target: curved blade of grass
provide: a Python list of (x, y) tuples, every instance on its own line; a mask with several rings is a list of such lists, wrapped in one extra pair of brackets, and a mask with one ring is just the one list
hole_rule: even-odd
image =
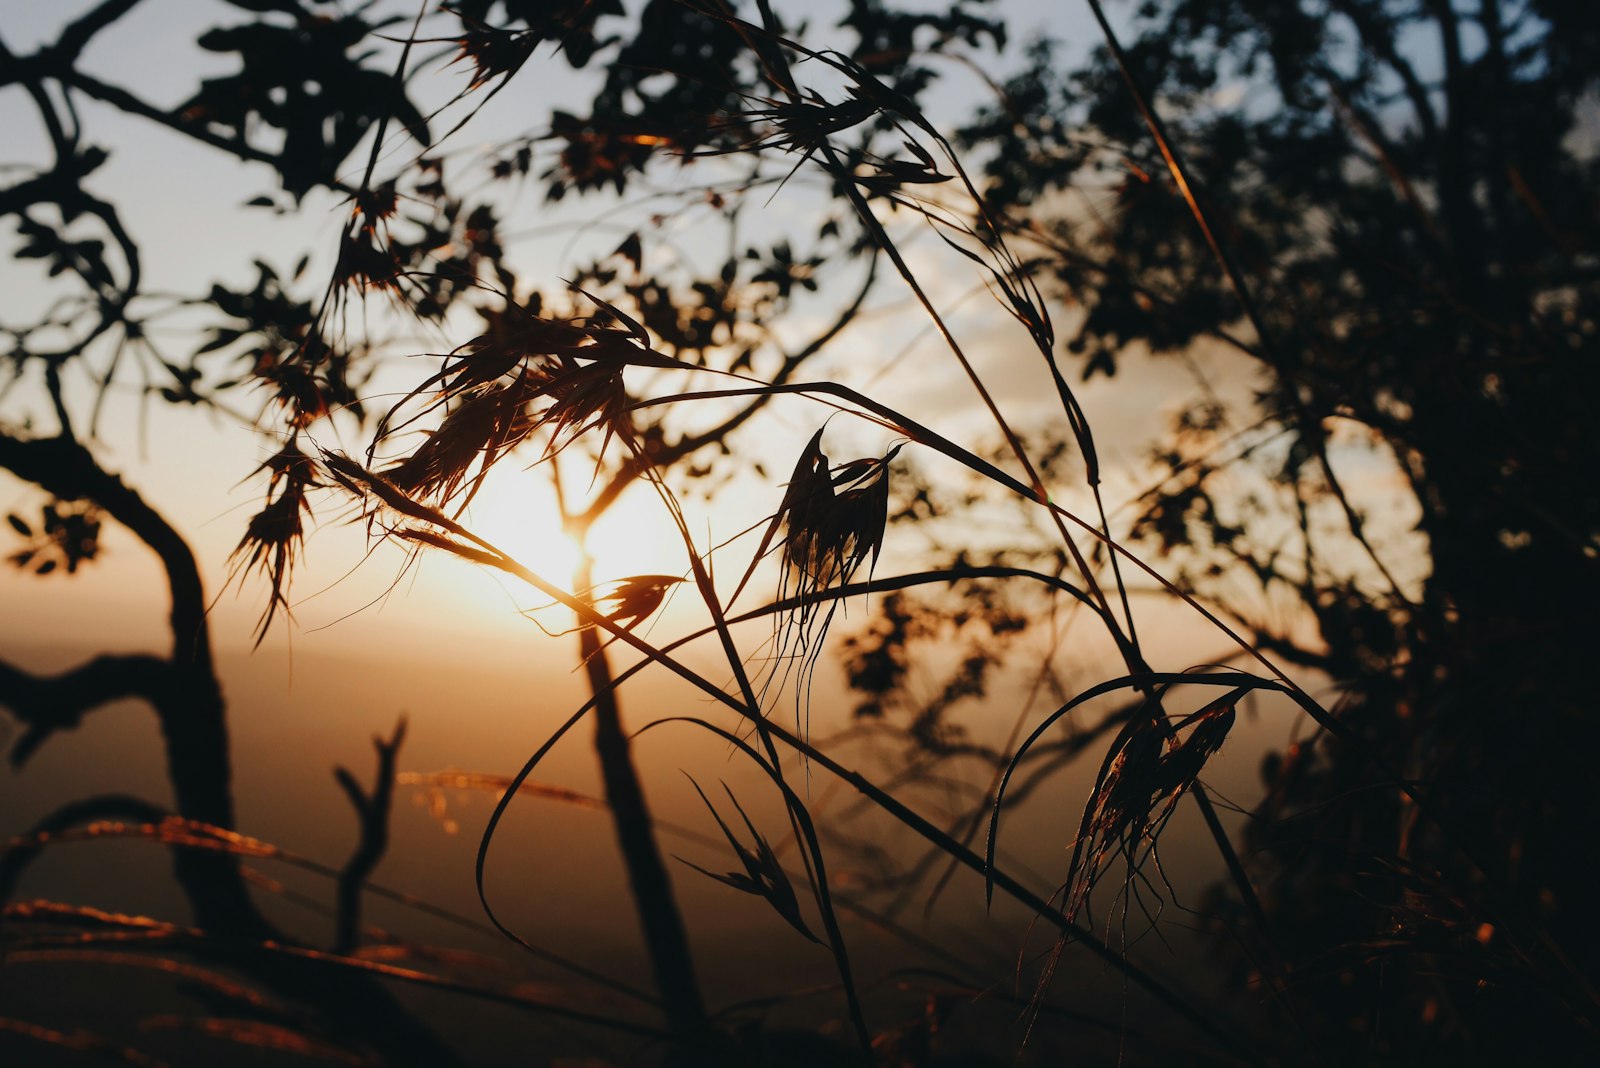
[(861, 1045), (865, 1064), (873, 1064), (872, 1042), (862, 1011), (843, 935), (839, 927), (827, 879), (824, 855), (808, 810), (797, 794), (789, 787), (781, 773), (767, 763), (760, 753), (734, 733), (697, 717), (671, 717), (654, 721), (636, 732), (635, 737), (666, 724), (686, 723), (712, 732), (746, 755), (780, 790), (795, 825), (800, 829), (807, 852), (811, 856), (812, 886), (843, 988), (852, 1022)]

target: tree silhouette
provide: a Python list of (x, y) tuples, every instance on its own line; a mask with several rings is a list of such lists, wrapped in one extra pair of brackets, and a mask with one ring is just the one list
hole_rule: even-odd
[[(1338, 717), (1365, 742), (1358, 751), (1325, 734), (1267, 767), (1268, 794), (1247, 835), (1271, 928), (1314, 1012), (1352, 1043), (1347, 1055), (1405, 1057), (1451, 1047), (1509, 1060), (1565, 1050), (1593, 963), (1593, 915), (1582, 903), (1594, 856), (1574, 847), (1593, 808), (1581, 771), (1595, 731), (1581, 649), (1593, 638), (1599, 498), (1581, 473), (1596, 459), (1581, 414), (1594, 374), (1596, 160), (1583, 102), (1595, 86), (1593, 20), (1571, 3), (1340, 2), (1325, 4), (1147, 4), (1126, 45), (1114, 39), (1086, 69), (1063, 76), (1044, 47), (1005, 98), (964, 130), (963, 142), (989, 153), (987, 193), (1062, 292), (1086, 308), (1070, 344), (1088, 375), (1116, 373), (1129, 346), (1175, 355), (1201, 342), (1234, 349), (1262, 369), (1259, 423), (1199, 401), (1158, 457), (1166, 477), (1145, 499), (1136, 532), (1182, 563), (1183, 586), (1242, 621), (1256, 646), (1328, 674), (1341, 687)], [(1398, 543), (1378, 544), (1332, 458), (1339, 437), (1390, 460), (1403, 482), (1400, 507), (1427, 541), (1427, 572), (1397, 580)], [(1108, 203), (1091, 225), (1051, 207), (1052, 190), (1104, 188)], [(1268, 484), (1266, 500), (1245, 506), (1224, 487), (1252, 461)], [(1393, 773), (1425, 785), (1425, 803), (1381, 788)]]
[[(339, 183), (335, 176), (358, 141), (393, 110), (420, 124), (385, 71), (368, 65), (356, 46), (382, 26), (355, 16), (325, 19), (296, 4), (239, 5), (290, 17), (212, 30), (199, 38), (202, 48), (239, 55), (240, 73), (202, 84), (191, 101), (170, 111), (90, 75), (79, 62), (86, 48), (138, 4), (135, 0), (108, 0), (65, 25), (55, 39), (25, 56), (0, 45), (1, 86), (25, 93), (49, 143), (52, 160), (0, 191), (0, 207), (15, 226), (14, 253), (77, 287), (30, 321), (6, 324), (10, 376), (33, 391), (13, 403), (0, 434), (0, 467), (47, 495), (40, 520), (12, 514), (9, 524), (23, 541), (10, 562), (41, 575), (94, 560), (103, 523), (117, 522), (160, 559), (170, 601), (170, 649), (163, 653), (97, 656), (60, 675), (40, 676), (9, 662), (0, 663), (0, 701), (23, 728), (10, 745), (10, 764), (19, 768), (43, 745), (111, 702), (132, 697), (150, 706), (160, 725), (175, 808), (115, 793), (88, 797), (59, 808), (8, 849), (0, 869), (0, 896), (8, 897), (39, 848), (78, 829), (132, 824), (173, 845), (174, 875), (207, 942), (195, 951), (200, 959), (248, 961), (228, 944), (293, 945), (295, 940), (264, 918), (247, 891), (233, 840), (232, 760), (201, 572), (185, 536), (110, 466), (98, 430), (103, 394), (129, 382), (171, 404), (207, 403), (219, 394), (197, 364), (172, 358), (153, 339), (150, 323), (175, 302), (150, 284), (114, 191), (98, 192), (95, 173), (108, 159), (81, 120), (79, 102), (93, 99), (246, 160), (270, 165), (292, 195)], [(292, 952), (249, 961), (249, 971), (264, 988), (319, 1011), (295, 1029), (327, 1029), (396, 1063), (453, 1063), (455, 1056), (365, 975), (347, 975)], [(250, 320), (271, 341), (253, 353), (254, 373), (283, 389), (308, 388), (354, 400), (342, 383), (349, 354), (330, 350), (310, 358), (317, 369), (306, 381), (279, 375), (271, 345), (310, 352), (314, 343), (262, 267), (263, 286), (242, 297), (215, 290), (216, 310)], [(44, 931), (95, 929), (94, 913), (33, 904), (11, 905), (6, 918), (16, 943)], [(66, 1037), (23, 1027), (22, 1034), (76, 1048), (115, 1053), (117, 1047), (89, 1036)], [(381, 816), (372, 808), (361, 852), (382, 849)], [(256, 1035), (272, 1040), (280, 1020), (265, 1012)]]

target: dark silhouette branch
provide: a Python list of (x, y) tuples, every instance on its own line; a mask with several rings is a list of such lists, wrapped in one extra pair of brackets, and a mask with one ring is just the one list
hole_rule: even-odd
[[(231, 780), (231, 761), (223, 696), (215, 672), (202, 580), (191, 549), (181, 535), (134, 490), (100, 464), (83, 444), (69, 437), (23, 439), (0, 430), (0, 467), (64, 500), (89, 500), (127, 528), (154, 552), (162, 563), (171, 597), (172, 658), (133, 658), (138, 671), (166, 676), (166, 683), (138, 695), (150, 699), (160, 722), (178, 815), (229, 830), (235, 825)], [(359, 1033), (393, 1063), (436, 1066), (460, 1063), (447, 1047), (409, 1016), (380, 985), (339, 980), (311, 964), (285, 959), (263, 970), (261, 978), (275, 989), (323, 1008)], [(173, 853), (174, 873), (206, 937), (281, 943), (284, 937), (258, 911), (241, 876), (237, 857), (229, 853), (178, 848)], [(97, 683), (99, 693), (114, 693), (133, 684), (112, 674)]]
[(387, 849), (397, 753), (405, 737), (407, 721), (402, 715), (389, 739), (374, 735), (373, 743), (377, 756), (377, 767), (372, 792), (366, 793), (349, 770), (342, 766), (336, 768), (334, 774), (356, 811), (360, 824), (360, 835), (357, 847), (339, 874), (337, 893), (337, 931), (334, 946), (335, 953), (348, 954), (358, 946), (360, 937), (361, 895), (367, 881)]
[(1399, 52), (1393, 26), (1379, 26), (1371, 11), (1353, 0), (1330, 0), (1332, 9), (1344, 15), (1355, 28), (1363, 46), (1374, 56), (1383, 61), (1400, 80), (1424, 138), (1431, 144), (1437, 145), (1439, 138), (1439, 118), (1429, 98), (1428, 89), (1409, 60)]
[(138, 5), (143, 0), (105, 0), (100, 5), (71, 23), (64, 29), (54, 46), (48, 50), (49, 57), (58, 64), (69, 65), (75, 61), (92, 38)]
[(171, 599), (172, 663), (211, 673), (213, 666), (203, 587), (193, 553), (180, 534), (132, 488), (101, 466), (86, 447), (72, 438), (23, 439), (0, 430), (0, 467), (64, 500), (90, 500), (133, 533), (159, 557), (166, 573)]
[[(221, 150), (242, 161), (264, 163), (279, 170), (283, 159), (277, 154), (257, 148), (241, 138), (218, 134), (200, 122), (191, 121), (150, 104), (124, 89), (104, 83), (80, 70), (73, 69), (56, 72), (65, 85), (128, 113), (147, 119), (192, 139)], [(348, 192), (340, 183), (333, 188)]]
[[(711, 1033), (681, 913), (653, 831), (653, 822), (632, 757), (630, 738), (622, 727), (620, 707), (611, 668), (596, 627), (582, 627), (579, 632), (580, 654), (594, 698), (596, 719), (595, 744), (608, 806), (628, 873), (631, 895), (644, 933), (659, 996), (675, 1036), (688, 1048), (705, 1048)], [(589, 580), (586, 574), (578, 577), (582, 584)]]
[[(84, 445), (70, 438), (25, 439), (0, 431), (0, 467), (64, 500), (89, 500), (127, 528), (160, 558), (170, 595), (171, 657), (158, 672), (165, 676), (163, 684), (152, 689), (148, 683), (157, 672), (152, 657), (122, 662), (120, 680), (112, 662), (56, 692), (63, 693), (92, 679), (99, 693), (126, 693), (142, 685), (159, 718), (178, 814), (227, 829), (234, 826), (230, 756), (223, 698), (215, 672), (202, 583), (192, 550), (176, 530), (120, 478), (104, 469)], [(268, 937), (272, 932), (250, 900), (234, 857), (181, 851), (175, 854), (175, 870), (202, 927)]]
[(108, 703), (131, 698), (143, 700), (158, 708), (168, 703), (176, 679), (170, 662), (148, 655), (100, 656), (58, 676), (36, 676), (0, 659), (0, 707), (5, 707), (26, 728), (13, 744), (8, 758), (13, 768), (20, 768), (55, 732), (76, 729), (88, 713)]

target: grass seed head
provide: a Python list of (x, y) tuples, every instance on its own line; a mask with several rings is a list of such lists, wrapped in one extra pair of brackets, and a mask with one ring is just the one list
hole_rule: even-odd
[(306, 520), (311, 514), (308, 491), (319, 486), (315, 462), (291, 439), (261, 465), (258, 471), (268, 473), (267, 503), (248, 522), (245, 534), (230, 556), (231, 571), (230, 580), (258, 571), (267, 578), (270, 588), (268, 604), (257, 624), (257, 645), (264, 638), (279, 610), (287, 615), (289, 610), (287, 595), (293, 568), (303, 552)]
[(743, 821), (752, 841), (752, 846), (746, 846), (724, 820), (692, 777), (690, 781), (717, 823), (727, 841), (744, 868), (744, 872), (730, 872), (718, 874), (687, 861), (682, 861), (711, 879), (745, 893), (765, 899), (785, 922), (808, 940), (822, 944), (805, 923), (794, 888), (768, 841), (760, 834), (729, 788), (724, 786), (730, 800)]
[(796, 465), (780, 508), (785, 530), (785, 560), (798, 573), (801, 590), (815, 590), (849, 582), (864, 562), (875, 558), (882, 544), (888, 513), (888, 464), (898, 451), (899, 445), (882, 458), (861, 458), (830, 468), (827, 456), (820, 450), (821, 431), (810, 440)]
[(1209, 704), (1171, 728), (1159, 718), (1162, 714), (1152, 707), (1129, 721), (1114, 739), (1085, 809), (1068, 877), (1067, 913), (1074, 916), (1084, 907), (1109, 858), (1120, 854), (1128, 863), (1130, 880), (1145, 862), (1180, 799), (1193, 787), (1210, 757), (1219, 750), (1235, 720), (1235, 705), (1240, 695), (1237, 690)]
[(480, 389), (465, 395), (412, 454), (387, 468), (384, 473), (393, 483), (416, 497), (446, 502), (458, 493), (475, 464), (482, 460), (480, 471), (486, 470), (498, 455), (516, 445), (531, 432), (532, 423), (523, 413), (528, 393), (514, 385)]

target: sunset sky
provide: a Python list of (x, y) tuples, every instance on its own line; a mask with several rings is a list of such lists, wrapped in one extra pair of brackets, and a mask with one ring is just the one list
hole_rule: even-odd
[[(229, 557), (262, 490), (251, 474), (272, 445), (247, 422), (261, 413), (260, 400), (240, 395), (231, 414), (175, 407), (113, 387), (100, 426), (103, 458), (188, 536), (214, 594), (214, 638), (249, 684), (231, 685), (240, 740), (251, 738), (273, 705), (288, 703), (295, 724), (317, 723), (343, 740), (306, 771), (326, 798), (333, 795), (325, 767), (339, 760), (365, 767), (365, 737), (406, 707), (415, 719), (412, 763), (476, 763), (493, 753), (520, 753), (537, 729), (506, 739), (500, 730), (523, 719), (515, 692), (535, 678), (542, 698), (580, 695), (567, 639), (548, 640), (517, 612), (548, 601), (508, 579), (435, 555), (402, 572), (403, 552), (382, 545), (366, 560), (366, 534), (345, 506), (326, 500), (294, 588), (294, 624), (276, 628), (246, 660), (265, 593), (254, 579), (228, 585)], [(325, 271), (345, 209), (321, 191), (288, 215), (242, 205), (253, 196), (274, 193), (271, 174), (90, 103), (83, 116), (92, 138), (113, 152), (99, 183), (116, 191), (144, 253), (148, 289), (160, 293), (203, 294), (213, 280), (246, 283), (255, 257), (285, 269), (303, 250), (312, 252), (311, 279)], [(114, 528), (105, 537), (104, 558), (73, 579), (0, 571), (0, 644), (62, 665), (91, 650), (142, 648), (161, 633), (165, 598), (154, 559)], [(887, 288), (878, 305), (814, 374), (899, 352), (892, 374), (872, 383), (885, 399), (960, 440), (978, 444), (994, 434), (906, 295)], [(196, 29), (230, 17), (234, 8), (192, 2), (143, 4), (88, 54), (88, 67), (159, 102), (175, 101), (200, 77), (232, 62), (193, 47)], [(1116, 492), (1143, 485), (1143, 445), (1164, 431), (1173, 406), (1190, 388), (1186, 369), (1144, 360), (1120, 381), (1091, 383), (1083, 393)], [(1025, 414), (1049, 385), (1005, 317), (954, 259), (924, 239), (910, 246), (931, 265), (951, 267), (933, 286), (1008, 410)], [(533, 278), (555, 283), (573, 263), (607, 252), (654, 209), (599, 200), (547, 205), (529, 188), (509, 231), (528, 235), (513, 247)], [(560, 583), (572, 557), (555, 524), (544, 475), (505, 464), (469, 516), (483, 534)], [(640, 486), (593, 535), (599, 578), (684, 570), (683, 554), (659, 507)], [(565, 75), (517, 82), (450, 144), (458, 153), (507, 135), (580, 89)], [(708, 539), (719, 540), (770, 515), (780, 490), (745, 479), (701, 515)], [(768, 432), (740, 444), (780, 470), (822, 418), (813, 405), (785, 402)], [(0, 316), (18, 320), (50, 298), (32, 261), (0, 265)], [(2, 30), (12, 49), (26, 48), (86, 4), (21, 5), (7, 11)], [(445, 351), (456, 342), (436, 335), (400, 341), (380, 380), (400, 391), (414, 379), (404, 353)], [(1174, 667), (1217, 652), (1209, 633), (1185, 640), (1184, 616), (1156, 614), (1156, 625), (1170, 629)], [(41, 132), (15, 117), (7, 125), (10, 158), (31, 161), (46, 151)], [(0, 400), (3, 418), (20, 421), (37, 412), (37, 384), (24, 381)], [(1242, 398), (1251, 385), (1239, 364), (1215, 355), (1217, 386)], [(204, 317), (178, 309), (162, 342), (181, 352)], [(460, 72), (436, 65), (414, 92), (443, 99)], [(38, 500), (26, 487), (0, 481), (0, 510), (26, 512)], [(869, 450), (893, 443), (835, 422), (828, 438)], [(30, 799), (54, 774), (37, 765), (5, 789)], [(803, 210), (814, 198), (799, 180), (774, 199), (774, 211)], [(95, 745), (96, 721), (82, 737), (52, 745), (68, 765)], [(444, 679), (455, 701), (404, 699), (427, 679)], [(1054, 5), (1008, 6), (1018, 25), (1043, 24)], [(1074, 41), (1090, 24), (1078, 11), (1048, 28)], [(324, 672), (367, 679), (330, 701)], [(457, 756), (423, 757), (473, 735), (481, 741)], [(694, 613), (687, 602), (670, 609), (662, 627), (681, 626)], [(886, 559), (914, 562), (916, 550), (890, 542)], [(671, 248), (693, 247), (695, 233), (663, 234)], [(553, 630), (570, 624), (558, 608), (539, 617)], [(381, 670), (331, 667), (344, 660), (388, 665)], [(398, 165), (416, 148), (399, 141), (389, 155)], [(336, 439), (321, 444), (354, 451), (360, 442)], [(0, 98), (18, 116), (18, 89)], [(370, 313), (382, 316), (384, 297), (373, 296)], [(1352, 452), (1353, 474), (1368, 461)], [(253, 763), (241, 749), (241, 776)]]

